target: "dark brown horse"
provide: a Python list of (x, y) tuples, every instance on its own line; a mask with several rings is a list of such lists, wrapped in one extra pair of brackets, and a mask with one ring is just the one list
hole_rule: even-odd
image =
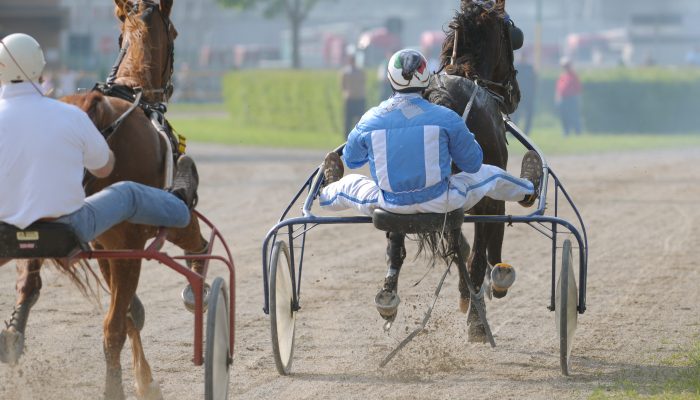
[[(442, 49), (441, 62), (446, 75), (434, 76), (424, 96), (432, 102), (445, 106), (462, 115), (474, 93), (473, 102), (466, 123), (483, 150), (485, 164), (490, 164), (506, 169), (508, 157), (505, 129), (502, 113), (508, 114), (514, 111), (520, 99), (513, 63), (513, 51), (510, 34), (511, 23), (505, 19), (505, 0), (488, 1), (472, 0), (461, 0), (461, 7), (449, 25), (449, 30)], [(494, 265), (500, 262), (504, 230), (504, 224), (476, 223), (474, 241), (468, 263), (468, 270), (475, 287), (478, 292), (483, 284), (488, 264)], [(477, 215), (503, 215), (505, 211), (505, 202), (484, 198), (468, 212)], [(469, 317), (469, 336), (471, 341), (485, 341), (485, 333), (473, 305)], [(469, 307), (469, 293), (464, 280), (460, 276), (460, 309), (465, 313)]]
[[(173, 42), (177, 34), (169, 18), (173, 0), (162, 0), (158, 3), (147, 0), (115, 0), (117, 16), (121, 22), (121, 41), (124, 52), (114, 76), (116, 84), (143, 88), (143, 98), (149, 103), (167, 101), (172, 91), (171, 82), (173, 67)], [(110, 305), (104, 320), (104, 351), (106, 363), (105, 399), (124, 399), (120, 355), (127, 336), (131, 339), (137, 397), (143, 399), (162, 399), (158, 383), (153, 378), (142, 347), (139, 328), (133, 319), (128, 316), (130, 306), (134, 300), (141, 268), (141, 260), (99, 260), (100, 269), (110, 293)], [(104, 179), (86, 179), (86, 194), (90, 195), (118, 181), (131, 181), (162, 188), (166, 181), (165, 162), (171, 156), (166, 140), (162, 137), (142, 108), (135, 108), (109, 137), (108, 142), (116, 158), (116, 166), (111, 175)], [(88, 114), (98, 129), (104, 130), (130, 109), (132, 103), (115, 97), (107, 97), (96, 90), (89, 93), (68, 96), (60, 100), (79, 106)], [(122, 223), (102, 234), (91, 245), (101, 249), (142, 249), (148, 239), (155, 236), (157, 228), (148, 226)], [(31, 305), (37, 300), (41, 284), (39, 272), (41, 260), (18, 264), (17, 299), (17, 310), (21, 310), (25, 322)], [(207, 244), (201, 235), (197, 217), (193, 216), (188, 227), (169, 231), (168, 240), (189, 252), (200, 252)]]

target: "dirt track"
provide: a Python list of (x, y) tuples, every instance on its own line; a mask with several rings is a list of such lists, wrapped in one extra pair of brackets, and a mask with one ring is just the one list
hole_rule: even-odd
[[(673, 368), (660, 362), (687, 344), (700, 333), (700, 266), (693, 251), (700, 241), (700, 149), (583, 156), (554, 157), (548, 160), (577, 202), (588, 225), (590, 251), (587, 312), (580, 317), (573, 352), (572, 377), (560, 376), (554, 314), (548, 311), (550, 264), (548, 240), (526, 226), (507, 227), (504, 258), (518, 269), (518, 280), (506, 298), (487, 303), (497, 348), (466, 342), (466, 317), (457, 310), (456, 272), (448, 278), (426, 334), (421, 334), (383, 370), (377, 364), (420, 321), (442, 269), (437, 267), (418, 287), (409, 287), (426, 271), (424, 260), (414, 261), (415, 247), (410, 245), (400, 287), (402, 303), (396, 324), (387, 337), (371, 302), (384, 276), (384, 235), (369, 226), (319, 227), (310, 233), (302, 287), (302, 309), (298, 316), (292, 377), (278, 376), (272, 359), (268, 318), (262, 313), (261, 241), (287, 202), (322, 156), (322, 152), (265, 150), (193, 144), (190, 151), (198, 160), (202, 182), (199, 208), (220, 227), (233, 249), (237, 268), (237, 333), (231, 398), (260, 399), (457, 399), (584, 398), (598, 387), (626, 378), (644, 387), (645, 377), (663, 375)], [(103, 310), (79, 295), (67, 278), (45, 267), (43, 295), (30, 316), (26, 353), (17, 369), (0, 364), (0, 399), (96, 399), (102, 394), (104, 366), (101, 344)], [(146, 307), (147, 319), (143, 334), (145, 352), (167, 399), (203, 399), (203, 368), (192, 365), (192, 316), (183, 309), (178, 295), (185, 279), (165, 268), (149, 262), (143, 272), (139, 293)], [(0, 319), (8, 319), (14, 299), (14, 267), (0, 268)], [(122, 355), (125, 387), (130, 397), (134, 395), (129, 344)], [(224, 273), (214, 266), (210, 276)], [(519, 159), (510, 161), (517, 173)], [(516, 205), (509, 212), (522, 213)]]

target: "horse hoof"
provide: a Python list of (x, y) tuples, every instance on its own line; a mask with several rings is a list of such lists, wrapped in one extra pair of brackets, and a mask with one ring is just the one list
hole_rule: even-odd
[(375, 297), (375, 305), (379, 313), (382, 318), (388, 321), (393, 321), (396, 316), (398, 307), (400, 303), (400, 299), (396, 291), (388, 291), (383, 289), (379, 291)]
[(139, 400), (163, 400), (163, 396), (158, 382), (154, 380), (147, 386), (141, 391), (137, 386), (137, 392), (138, 396), (137, 396)]
[(459, 308), (461, 312), (465, 314), (468, 312), (470, 305), (470, 300), (471, 299), (467, 298), (460, 297), (459, 302)]
[(467, 316), (468, 334), (468, 341), (472, 343), (484, 343), (488, 342), (488, 337), (487, 337), (485, 328), (483, 323), (474, 304), (470, 304), (469, 311)]
[[(191, 285), (188, 284), (182, 291), (181, 295), (185, 308), (189, 311), (193, 313), (195, 312), (195, 304), (194, 293), (192, 289)], [(205, 282), (203, 288), (203, 303), (202, 305), (203, 309), (203, 313), (205, 313), (207, 309), (209, 299), (210, 289), (210, 285)]]
[(24, 344), (24, 335), (14, 329), (14, 326), (0, 332), (0, 362), (6, 363), (13, 366), (17, 364), (23, 352)]
[(472, 343), (487, 343), (488, 339), (483, 325), (479, 323), (473, 323), (468, 325), (468, 341)]
[(493, 296), (497, 298), (502, 298), (507, 294), (508, 290), (514, 283), (516, 276), (515, 269), (511, 265), (504, 263), (497, 263), (491, 272), (491, 287)]

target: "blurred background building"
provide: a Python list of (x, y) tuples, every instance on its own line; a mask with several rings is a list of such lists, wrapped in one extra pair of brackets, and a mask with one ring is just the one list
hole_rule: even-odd
[(58, 66), (61, 62), (60, 54), (63, 44), (59, 33), (66, 31), (68, 23), (68, 10), (62, 6), (62, 0), (3, 0), (0, 4), (0, 38), (10, 33), (21, 32), (31, 33), (44, 47), (46, 60), (52, 66)]
[[(684, 63), (689, 52), (700, 44), (700, 0), (675, 0), (669, 3), (650, 0), (511, 0), (506, 4), (509, 13), (526, 34), (526, 44), (522, 52), (534, 54), (537, 25), (541, 27), (541, 66), (555, 66), (562, 55), (570, 56), (580, 65), (598, 66), (623, 65), (678, 65)], [(334, 68), (340, 66), (347, 51), (356, 51), (362, 64), (369, 69), (376, 66), (397, 48), (406, 46), (420, 48), (431, 56), (441, 46), (441, 32), (459, 6), (459, 0), (405, 0), (390, 2), (371, 0), (322, 0), (315, 6), (301, 27), (301, 59), (304, 68)], [(290, 26), (285, 18), (265, 19), (256, 10), (244, 11), (223, 8), (214, 0), (175, 0), (171, 18), (179, 32), (176, 44), (176, 69), (211, 80), (214, 87), (205, 90), (216, 92), (217, 79), (223, 72), (236, 68), (277, 68), (290, 66)], [(51, 70), (63, 68), (87, 71), (91, 77), (103, 79), (117, 54), (118, 24), (113, 14), (114, 2), (110, 0), (3, 0), (0, 4), (0, 35), (21, 31), (34, 35), (44, 45)]]

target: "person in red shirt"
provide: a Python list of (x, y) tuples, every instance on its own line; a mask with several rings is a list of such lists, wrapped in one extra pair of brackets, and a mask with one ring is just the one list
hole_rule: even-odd
[(572, 66), (571, 60), (567, 58), (562, 58), (561, 63), (563, 70), (558, 79), (556, 84), (555, 99), (559, 112), (565, 137), (573, 130), (576, 135), (581, 134), (580, 99), (582, 91), (582, 86), (578, 76)]

